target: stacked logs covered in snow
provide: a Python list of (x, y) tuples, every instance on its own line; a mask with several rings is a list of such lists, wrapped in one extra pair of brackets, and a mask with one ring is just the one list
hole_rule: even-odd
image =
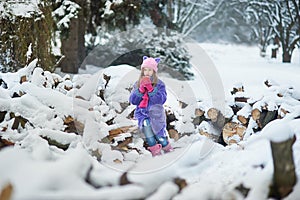
[(241, 84), (236, 85), (231, 92), (233, 101), (229, 106), (232, 112), (230, 115), (226, 106), (226, 116), (222, 112), (215, 108), (197, 108), (195, 117), (202, 120), (196, 120), (194, 124), (198, 129), (200, 134), (206, 136), (219, 143), (226, 145), (237, 143), (247, 137), (261, 130), (270, 122), (279, 118), (284, 118), (287, 114), (292, 112), (294, 106), (300, 106), (300, 95), (296, 93), (292, 87), (281, 87), (277, 84), (267, 79), (264, 83), (266, 87), (266, 92), (260, 98), (256, 99), (251, 98), (245, 93), (243, 85)]

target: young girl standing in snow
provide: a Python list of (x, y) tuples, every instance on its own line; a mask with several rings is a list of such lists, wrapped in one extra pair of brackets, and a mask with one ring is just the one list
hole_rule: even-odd
[(137, 106), (135, 111), (134, 116), (138, 121), (138, 125), (146, 137), (146, 141), (148, 145), (148, 150), (150, 150), (153, 156), (160, 155), (162, 149), (165, 153), (173, 150), (168, 140), (166, 129), (166, 119), (165, 112), (163, 106), (166, 100), (167, 96), (165, 85), (157, 76), (158, 64), (160, 60), (159, 58), (153, 58), (145, 56), (144, 55), (143, 60), (141, 67), (141, 74), (137, 82), (135, 83), (129, 99), (130, 103)]

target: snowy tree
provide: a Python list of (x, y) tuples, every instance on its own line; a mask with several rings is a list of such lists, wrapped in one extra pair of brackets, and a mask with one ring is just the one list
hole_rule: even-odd
[(250, 3), (253, 8), (259, 7), (259, 10), (263, 10), (268, 20), (270, 28), (271, 27), (275, 34), (280, 40), (283, 54), (282, 55), (282, 62), (291, 62), (292, 53), (296, 46), (299, 46), (300, 38), (300, 30), (299, 26), (300, 22), (300, 2), (295, 0), (278, 0), (274, 1), (268, 0), (262, 0), (260, 1), (251, 1)]
[(215, 16), (223, 7), (225, 0), (220, 1), (194, 0), (196, 1), (186, 0), (171, 0), (173, 1), (160, 2), (160, 4), (156, 4), (157, 10), (156, 8), (156, 13), (160, 12), (159, 13), (159, 17), (157, 13), (155, 19), (153, 16), (154, 14), (151, 15), (151, 19), (155, 25), (161, 24), (166, 26), (167, 28), (175, 30), (181, 33), (186, 36), (192, 32), (198, 27), (202, 24)]
[[(85, 61), (82, 65), (83, 67), (87, 64), (99, 65), (100, 62), (102, 67), (106, 67), (110, 65), (115, 65), (124, 63), (136, 66), (140, 65), (142, 55), (154, 56), (162, 58), (162, 63), (167, 67), (171, 68), (170, 70), (182, 79), (191, 77), (189, 70), (189, 57), (186, 49), (184, 49), (181, 35), (172, 30), (165, 31), (171, 23), (164, 11), (165, 6), (167, 1), (133, 1), (129, 0), (125, 1), (95, 1), (91, 0), (89, 13), (88, 20), (88, 24), (86, 38), (86, 45), (89, 53)], [(148, 15), (153, 24), (150, 29), (148, 24), (140, 23), (143, 17), (147, 19)], [(139, 25), (137, 29), (136, 25)]]
[(267, 47), (270, 43), (271, 40), (274, 39), (274, 33), (272, 28), (269, 24), (269, 21), (266, 12), (263, 7), (258, 4), (254, 4), (250, 2), (249, 4), (247, 3), (246, 11), (244, 17), (248, 23), (250, 25), (255, 37), (259, 44), (260, 52), (261, 56), (265, 57)]
[(51, 14), (51, 2), (47, 0), (41, 1), (37, 0), (33, 1), (26, 0), (21, 2), (7, 1), (1, 1), (0, 6), (0, 71), (15, 71), (20, 68), (25, 66), (35, 58), (39, 58), (39, 65), (43, 68), (50, 71), (54, 71), (54, 58), (52, 54), (51, 40), (53, 31), (53, 22)]
[(75, 0), (74, 2), (69, 0), (59, 0), (53, 3), (54, 10), (52, 14), (56, 22), (56, 26), (57, 32), (55, 40), (60, 41), (56, 43), (58, 50), (59, 48), (57, 56), (61, 58), (59, 63), (57, 64), (63, 72), (73, 73), (77, 73), (80, 65), (85, 56), (84, 36), (85, 32), (84, 7), (84, 0)]

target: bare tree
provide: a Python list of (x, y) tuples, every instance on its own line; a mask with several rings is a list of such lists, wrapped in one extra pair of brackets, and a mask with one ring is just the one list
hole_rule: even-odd
[[(196, 5), (198, 7), (196, 13), (197, 13), (195, 17), (193, 15), (193, 13), (189, 14), (189, 11), (187, 14), (185, 18), (184, 17), (182, 32), (185, 36), (189, 35), (189, 34), (202, 24), (207, 21), (216, 16), (217, 13), (222, 9), (225, 2), (226, 1), (222, 0), (220, 1), (214, 2), (214, 3), (209, 1), (205, 1), (202, 3), (204, 4), (195, 2), (192, 6), (190, 12), (194, 12), (193, 11)], [(184, 22), (187, 20), (186, 17), (190, 17), (192, 18), (194, 17), (194, 19), (191, 19), (192, 24), (188, 24)], [(201, 15), (198, 14), (201, 13)]]
[(271, 40), (274, 39), (274, 34), (273, 29), (269, 22), (268, 18), (265, 11), (261, 5), (259, 4), (250, 2), (249, 4), (247, 3), (246, 13), (245, 11), (246, 17), (245, 15), (246, 20), (251, 27), (252, 30), (254, 34), (254, 37), (258, 39), (260, 51), (260, 54), (263, 58), (266, 54), (266, 51), (267, 47), (270, 43)]
[(207, 0), (156, 0), (154, 1), (142, 1), (146, 12), (151, 19), (154, 25), (161, 28), (165, 28), (175, 30), (185, 35), (188, 35), (192, 32), (198, 27), (209, 19), (213, 18), (217, 11), (220, 10), (220, 6), (226, 1), (224, 0), (220, 1), (216, 0), (211, 1)]
[(259, 7), (264, 11), (265, 16), (266, 16), (270, 26), (280, 41), (283, 54), (282, 55), (282, 62), (291, 62), (292, 54), (293, 51), (298, 44), (299, 47), (300, 36), (299, 32), (300, 14), (299, 8), (300, 4), (300, 1), (294, 0), (263, 0), (259, 1), (250, 1), (252, 8)]

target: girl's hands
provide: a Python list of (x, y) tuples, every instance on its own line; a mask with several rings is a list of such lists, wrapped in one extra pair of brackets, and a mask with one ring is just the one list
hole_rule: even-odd
[(148, 92), (152, 92), (153, 90), (152, 82), (151, 81), (149, 77), (148, 76), (144, 76), (140, 81), (140, 85), (139, 90), (141, 93), (145, 93), (146, 89)]

